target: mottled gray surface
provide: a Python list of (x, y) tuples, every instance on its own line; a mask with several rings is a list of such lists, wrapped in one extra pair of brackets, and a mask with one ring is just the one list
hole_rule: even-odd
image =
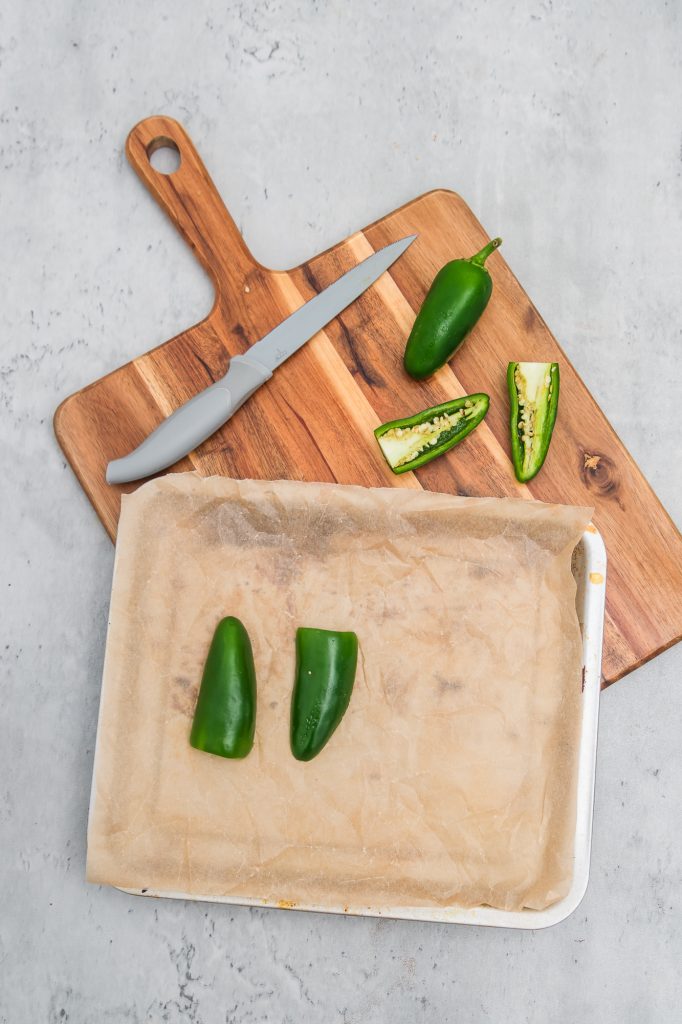
[(209, 284), (123, 159), (127, 129), (150, 112), (165, 112), (184, 120), (256, 256), (275, 267), (296, 263), (426, 189), (443, 185), (460, 191), (490, 231), (504, 235), (506, 256), (678, 523), (682, 517), (681, 398), (682, 32), (679, 4), (619, 2), (352, 2), (153, 3), (60, 0), (3, 4), (0, 19), (0, 258), (4, 296), (0, 308), (2, 728), (0, 747), (0, 1023), (105, 1022), (354, 1022), (602, 1021), (661, 1024), (678, 1020), (682, 998), (680, 681), (682, 648), (673, 649), (603, 696), (592, 879), (585, 902), (567, 923), (536, 934), (329, 917), (137, 899), (84, 884), (85, 830), (113, 550), (54, 442), (50, 419), (60, 398), (199, 318), (211, 305)]

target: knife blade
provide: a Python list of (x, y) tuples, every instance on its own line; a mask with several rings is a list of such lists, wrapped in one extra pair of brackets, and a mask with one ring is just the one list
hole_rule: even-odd
[(143, 478), (167, 468), (192, 451), (224, 424), (259, 387), (269, 379), (277, 368), (372, 285), (406, 250), (418, 236), (412, 235), (385, 246), (345, 273), (332, 284), (295, 311), (242, 355), (232, 357), (227, 374), (220, 380), (199, 393), (172, 413), (136, 448), (126, 456), (109, 462), (105, 473), (108, 484), (119, 484)]

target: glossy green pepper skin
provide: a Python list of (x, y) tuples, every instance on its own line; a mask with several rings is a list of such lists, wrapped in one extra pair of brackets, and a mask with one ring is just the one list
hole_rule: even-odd
[(312, 628), (298, 628), (296, 638), (296, 674), (291, 707), (290, 738), (291, 750), (296, 760), (309, 761), (319, 753), (329, 740), (341, 721), (350, 701), (357, 666), (358, 640), (354, 632), (338, 632)]
[(512, 362), (508, 366), (507, 379), (510, 398), (510, 420), (512, 459), (516, 477), (521, 482), (527, 482), (534, 478), (544, 463), (549, 448), (558, 410), (559, 390), (559, 367), (557, 363)]
[(388, 422), (375, 429), (374, 434), (393, 473), (400, 474), (417, 468), (450, 450), (472, 432), (484, 418), (489, 408), (489, 396), (482, 392), (437, 405), (409, 417)]
[(446, 264), (437, 274), (418, 313), (408, 340), (404, 356), (404, 368), (416, 380), (427, 378), (446, 363), (465, 339), (486, 308), (492, 292), (492, 281), (484, 263), (488, 256), (501, 245), (503, 239), (495, 238), (470, 259), (457, 259)]
[(215, 630), (204, 669), (190, 737), (190, 746), (205, 752), (228, 758), (244, 758), (250, 753), (254, 742), (256, 710), (256, 677), (252, 649), (248, 633), (239, 619), (228, 617), (221, 620)]

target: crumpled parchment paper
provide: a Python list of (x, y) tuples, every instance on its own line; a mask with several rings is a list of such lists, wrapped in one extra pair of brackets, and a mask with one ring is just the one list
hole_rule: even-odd
[[(124, 497), (117, 545), (88, 837), (88, 879), (112, 885), (205, 895), (233, 895), (330, 907), (452, 904), (541, 909), (567, 894), (571, 879), (581, 682), (581, 644), (570, 559), (592, 510), (516, 500), (472, 499), (419, 491), (277, 481), (244, 481), (171, 473)], [(257, 742), (247, 760), (230, 761), (191, 749), (188, 739), (199, 680), (214, 627), (225, 614), (242, 618), (252, 640), (258, 680)], [(295, 664), (294, 632), (299, 625), (357, 631), (361, 652), (350, 709), (329, 744), (314, 761), (300, 764), (289, 753), (289, 711)]]

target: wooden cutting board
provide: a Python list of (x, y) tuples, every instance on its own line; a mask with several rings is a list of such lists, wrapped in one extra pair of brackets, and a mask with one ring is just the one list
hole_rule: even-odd
[[(215, 284), (215, 305), (205, 320), (66, 399), (54, 415), (58, 441), (112, 539), (115, 535), (121, 494), (138, 486), (108, 487), (104, 476), (107, 462), (130, 452), (171, 410), (226, 373), (230, 355), (242, 352), (303, 303), (373, 251), (412, 232), (420, 237), (373, 287), (291, 358), (220, 431), (173, 469), (246, 478), (286, 478), (380, 486), (420, 487), (464, 495), (516, 496), (595, 507), (594, 521), (606, 543), (609, 561), (603, 667), (606, 686), (680, 639), (682, 632), (682, 537), (499, 252), (486, 263), (494, 282), (493, 298), (478, 326), (451, 363), (426, 382), (414, 383), (402, 369), (402, 353), (413, 319), (437, 270), (450, 259), (474, 254), (489, 237), (460, 196), (442, 189), (423, 195), (292, 271), (274, 272), (252, 258), (183, 127), (171, 118), (151, 117), (136, 125), (127, 140), (128, 160), (204, 265)], [(476, 390), (490, 393), (491, 407), (485, 422), (451, 453), (413, 474), (394, 476), (386, 466), (371, 432), (376, 424)], [(516, 483), (509, 456), (506, 368), (510, 360), (559, 361), (561, 370), (560, 410), (552, 444), (544, 469), (527, 487)], [(149, 156), (164, 145), (178, 151), (181, 165), (172, 175), (154, 170)]]

